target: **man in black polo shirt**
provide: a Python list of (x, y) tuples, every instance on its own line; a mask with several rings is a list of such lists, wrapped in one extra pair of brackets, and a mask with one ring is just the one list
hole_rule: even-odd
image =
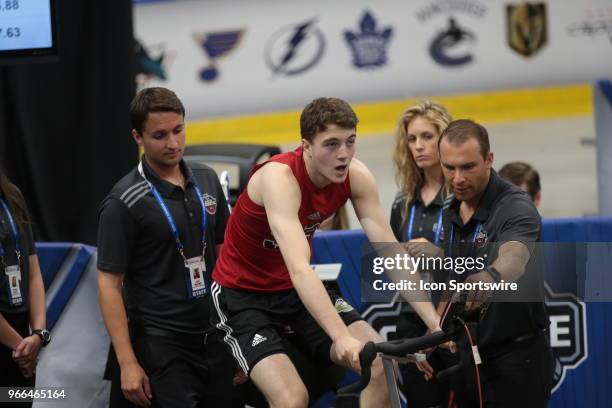
[(516, 282), (520, 291), (515, 296), (522, 296), (530, 302), (495, 302), (498, 295), (476, 290), (470, 292), (465, 305), (468, 310), (478, 310), (475, 342), (483, 363), (479, 364), (485, 407), (545, 407), (549, 398), (552, 378), (552, 357), (546, 334), (549, 322), (544, 303), (542, 268), (536, 264), (541, 261), (535, 244), (540, 238), (541, 221), (537, 211), (527, 194), (499, 177), (492, 168), (493, 160), (486, 128), (470, 120), (457, 120), (450, 124), (440, 137), (440, 154), (444, 175), (455, 196), (445, 213), (444, 229), (447, 243), (447, 257), (483, 257), (487, 266), (484, 271), (476, 270), (459, 275), (453, 274), (452, 279), (473, 283)]
[(210, 274), (214, 267), (223, 238), (228, 215), (228, 208), (216, 173), (205, 165), (187, 164), (182, 159), (185, 142), (184, 107), (174, 93), (164, 88), (147, 88), (136, 94), (130, 108), (134, 139), (145, 152), (140, 164), (117, 183), (102, 203), (99, 211), (98, 266), (99, 300), (104, 320), (116, 352), (121, 371), (121, 388), (126, 398), (138, 406), (177, 407), (230, 406), (235, 365), (222, 344), (218, 343), (209, 324)]

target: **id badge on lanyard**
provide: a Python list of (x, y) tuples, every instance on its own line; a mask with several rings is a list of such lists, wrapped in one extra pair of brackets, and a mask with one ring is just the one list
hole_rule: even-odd
[(184, 270), (187, 289), (187, 295), (189, 299), (200, 298), (206, 295), (207, 291), (205, 278), (206, 268), (204, 258), (206, 247), (206, 238), (205, 238), (207, 223), (207, 218), (206, 209), (198, 183), (193, 175), (190, 178), (193, 184), (196, 195), (198, 197), (202, 212), (202, 255), (187, 259), (184, 254), (184, 247), (180, 239), (178, 229), (174, 220), (160, 194), (153, 184), (149, 182), (145, 176), (141, 161), (138, 167), (138, 171), (143, 178), (147, 182), (152, 193), (159, 205), (167, 221), (176, 244), (179, 253), (184, 263)]
[(188, 276), (188, 294), (190, 298), (198, 298), (204, 296), (206, 293), (206, 285), (204, 277), (206, 272), (206, 268), (203, 256), (190, 258), (185, 260), (185, 270)]
[(19, 265), (10, 265), (5, 267), (5, 274), (7, 275), (8, 283), (7, 287), (8, 291), (10, 305), (16, 307), (21, 306), (24, 302), (21, 289), (21, 273)]
[(0, 256), (8, 282), (7, 287), (9, 301), (11, 306), (16, 307), (23, 305), (25, 300), (23, 294), (21, 285), (22, 281), (21, 270), (20, 266), (21, 256), (19, 249), (19, 233), (9, 209), (4, 199), (0, 199), (0, 204), (1, 204), (9, 222), (11, 229), (12, 237), (15, 243), (15, 249), (17, 264), (13, 265), (6, 265), (4, 248), (0, 245)]

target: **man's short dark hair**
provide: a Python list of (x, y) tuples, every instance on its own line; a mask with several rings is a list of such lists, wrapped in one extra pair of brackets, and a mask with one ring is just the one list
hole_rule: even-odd
[(468, 140), (473, 138), (478, 142), (483, 159), (485, 159), (490, 151), (490, 144), (487, 130), (481, 125), (469, 119), (460, 119), (451, 122), (441, 135), (439, 141), (440, 144), (443, 139), (447, 139), (449, 143), (455, 146), (461, 145)]
[(352, 129), (356, 128), (358, 121), (356, 114), (347, 102), (338, 98), (326, 98), (324, 97), (315, 99), (306, 106), (302, 112), (300, 119), (300, 123), (301, 137), (311, 142), (316, 134), (326, 130), (328, 125), (334, 124), (344, 129)]
[(501, 168), (499, 172), (500, 177), (519, 187), (525, 184), (529, 195), (534, 201), (537, 194), (541, 189), (539, 173), (531, 166), (524, 162), (516, 161), (508, 163)]
[(133, 129), (140, 133), (149, 113), (160, 112), (173, 112), (180, 114), (184, 117), (185, 111), (183, 104), (173, 91), (162, 87), (150, 87), (142, 90), (136, 94), (130, 105), (130, 117)]

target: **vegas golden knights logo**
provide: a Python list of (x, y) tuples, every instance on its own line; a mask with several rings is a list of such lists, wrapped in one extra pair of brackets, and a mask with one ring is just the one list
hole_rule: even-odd
[(546, 7), (544, 3), (524, 3), (517, 5), (507, 5), (506, 10), (507, 40), (510, 47), (523, 56), (528, 57), (534, 54), (542, 48), (547, 42), (547, 28)]

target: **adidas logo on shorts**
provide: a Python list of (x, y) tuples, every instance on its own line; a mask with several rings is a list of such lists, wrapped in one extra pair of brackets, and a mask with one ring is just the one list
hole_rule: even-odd
[(257, 333), (256, 333), (253, 338), (252, 341), (252, 346), (254, 347), (263, 342), (267, 340), (267, 338)]

